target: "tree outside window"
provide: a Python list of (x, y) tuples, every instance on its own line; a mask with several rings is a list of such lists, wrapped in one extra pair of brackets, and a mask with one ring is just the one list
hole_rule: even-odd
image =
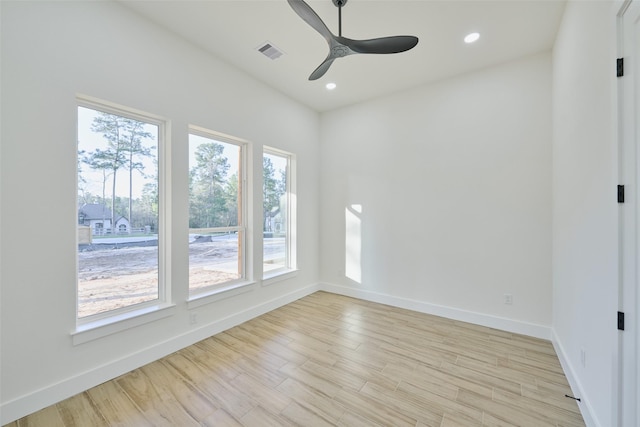
[(83, 105), (78, 107), (78, 195), (77, 199), (78, 221), (78, 318), (83, 318), (133, 306), (158, 299), (160, 294), (158, 276), (158, 223), (159, 219), (158, 186), (158, 149), (160, 125), (129, 114), (125, 111), (102, 110), (99, 106)]
[(243, 184), (243, 143), (229, 138), (224, 138), (212, 132), (193, 129), (189, 137), (189, 292), (199, 294), (217, 289), (221, 286), (244, 279), (244, 223), (242, 182)]

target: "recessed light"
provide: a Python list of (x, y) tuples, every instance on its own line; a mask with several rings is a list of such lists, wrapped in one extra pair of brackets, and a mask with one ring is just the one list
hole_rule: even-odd
[(464, 39), (465, 43), (472, 43), (478, 40), (480, 36), (480, 34), (476, 32), (475, 32), (467, 35)]
[(325, 87), (326, 87), (327, 90), (333, 90), (335, 89), (337, 85), (335, 83), (331, 82), (329, 83), (327, 83)]

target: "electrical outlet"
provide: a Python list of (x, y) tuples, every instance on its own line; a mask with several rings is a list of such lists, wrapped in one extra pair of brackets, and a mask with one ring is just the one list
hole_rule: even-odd
[(512, 305), (513, 303), (513, 295), (511, 294), (504, 294), (504, 304), (508, 305)]
[(580, 351), (580, 361), (583, 368), (586, 368), (586, 352), (584, 348), (581, 348)]
[(190, 313), (189, 318), (190, 324), (193, 325), (197, 324), (198, 319), (197, 318), (197, 313), (193, 312), (194, 313)]

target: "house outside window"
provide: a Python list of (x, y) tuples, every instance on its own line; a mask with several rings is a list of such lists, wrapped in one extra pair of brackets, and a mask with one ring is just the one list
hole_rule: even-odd
[(77, 283), (77, 316), (79, 324), (113, 316), (142, 307), (163, 302), (166, 296), (159, 253), (162, 246), (162, 204), (160, 179), (163, 173), (161, 166), (163, 148), (164, 122), (158, 118), (121, 107), (86, 99), (78, 99), (78, 129), (77, 196), (78, 210)]

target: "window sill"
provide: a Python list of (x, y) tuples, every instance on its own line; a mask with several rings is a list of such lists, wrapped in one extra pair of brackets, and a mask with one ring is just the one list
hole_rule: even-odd
[(235, 283), (225, 286), (209, 290), (199, 294), (191, 295), (187, 301), (187, 305), (188, 309), (199, 307), (208, 304), (228, 298), (251, 291), (252, 286), (257, 282), (249, 281), (242, 281), (244, 282)]
[(167, 303), (149, 306), (140, 309), (129, 311), (93, 321), (77, 325), (75, 330), (71, 333), (73, 345), (77, 345), (145, 324), (173, 315), (175, 311), (175, 304)]
[(262, 282), (262, 286), (266, 286), (291, 278), (296, 277), (298, 273), (298, 269), (285, 269), (281, 270), (277, 270), (264, 274)]

